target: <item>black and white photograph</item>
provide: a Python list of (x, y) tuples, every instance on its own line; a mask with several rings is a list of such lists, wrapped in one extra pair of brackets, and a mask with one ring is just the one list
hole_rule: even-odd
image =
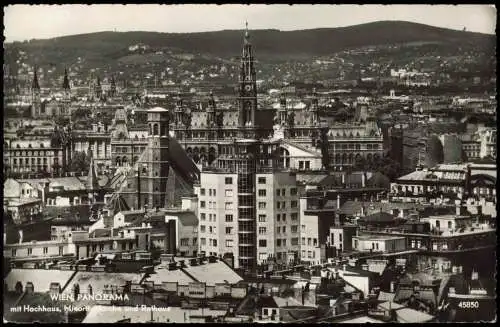
[(3, 112), (3, 323), (244, 323), (496, 323), (497, 169), (496, 7), (492, 5), (218, 4), (105, 4), (4, 5)]

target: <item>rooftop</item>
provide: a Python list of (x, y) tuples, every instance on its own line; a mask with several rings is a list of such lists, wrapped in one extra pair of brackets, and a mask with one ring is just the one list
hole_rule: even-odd
[(4, 283), (9, 291), (14, 291), (17, 282), (21, 282), (24, 291), (27, 282), (33, 282), (35, 292), (49, 292), (51, 283), (59, 283), (62, 288), (71, 278), (74, 272), (74, 271), (55, 270), (37, 269), (21, 269), (15, 268), (10, 271), (4, 279)]
[(224, 262), (218, 261), (214, 263), (210, 263), (202, 265), (194, 266), (189, 266), (183, 269), (197, 280), (200, 282), (206, 283), (208, 285), (213, 285), (221, 283), (231, 284), (235, 284), (243, 280), (237, 273)]
[(152, 315), (154, 321), (157, 322), (183, 323), (188, 322), (191, 316), (209, 316), (214, 317), (223, 316), (226, 314), (226, 310), (212, 310), (207, 308), (201, 309), (192, 309), (186, 310), (179, 307), (174, 307), (162, 308), (163, 310), (154, 310), (151, 316), (151, 310), (148, 308), (136, 310), (136, 307), (120, 307), (121, 310), (114, 310), (108, 306), (97, 305), (92, 307), (85, 318), (81, 323), (115, 323), (125, 319), (130, 319), (130, 323), (142, 323), (149, 322)]

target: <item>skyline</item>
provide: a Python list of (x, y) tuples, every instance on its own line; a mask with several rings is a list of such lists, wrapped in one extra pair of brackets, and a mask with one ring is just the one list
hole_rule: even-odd
[[(44, 39), (62, 36), (107, 31), (143, 31), (175, 33), (186, 33), (244, 29), (246, 20), (251, 30), (264, 29), (277, 29), (285, 31), (309, 29), (342, 27), (378, 21), (389, 20), (407, 21), (445, 28), (490, 34), (495, 34), (496, 24), (496, 7), (489, 5), (292, 5), (231, 5), (10, 5), (4, 8), (4, 32), (5, 42), (22, 41), (33, 39)], [(28, 22), (39, 22), (33, 25)], [(137, 16), (138, 8), (141, 14)]]

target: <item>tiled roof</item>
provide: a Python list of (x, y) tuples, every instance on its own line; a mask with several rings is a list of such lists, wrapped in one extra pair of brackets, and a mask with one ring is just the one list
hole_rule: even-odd
[(378, 212), (361, 218), (362, 221), (370, 223), (375, 222), (389, 222), (393, 221), (395, 217), (391, 214), (384, 212)]
[(16, 269), (11, 270), (5, 278), (4, 282), (7, 286), (9, 291), (13, 291), (18, 281), (21, 282), (24, 290), (26, 283), (31, 282), (33, 283), (35, 292), (49, 292), (51, 283), (59, 283), (63, 287), (70, 279), (74, 272), (72, 271), (55, 270), (37, 269)]
[(184, 270), (186, 271), (197, 280), (201, 282), (207, 283), (207, 285), (214, 285), (218, 283), (222, 283), (235, 284), (244, 279), (238, 275), (238, 274), (225, 263), (221, 261), (218, 261), (214, 263), (208, 263), (203, 265), (195, 266), (189, 266)]
[(89, 222), (89, 217), (91, 216), (93, 209), (90, 205), (75, 205), (71, 206), (46, 206), (43, 211), (43, 216), (49, 218), (55, 218), (54, 222)]

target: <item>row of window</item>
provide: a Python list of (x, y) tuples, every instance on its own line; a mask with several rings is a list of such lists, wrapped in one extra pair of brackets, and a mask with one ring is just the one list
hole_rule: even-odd
[[(216, 196), (216, 189), (209, 189), (209, 196)], [(204, 196), (206, 195), (206, 191), (205, 188), (201, 188), (200, 191), (200, 196)], [(231, 191), (232, 193), (232, 190), (227, 190), (226, 191), (227, 194), (227, 191)]]
[[(209, 246), (217, 246), (217, 239), (209, 239)], [(206, 238), (200, 238), (200, 242), (201, 246), (206, 246)]]
[[(216, 234), (216, 227), (214, 226), (208, 226), (208, 233), (212, 234)], [(200, 231), (201, 233), (205, 233), (206, 231), (206, 226), (204, 225), (200, 225)]]
[[(25, 148), (26, 147), (21, 147), (20, 144), (16, 144), (15, 147), (17, 149)], [(45, 144), (44, 143), (40, 143), (39, 146), (39, 148), (44, 148), (45, 146)], [(27, 148), (33, 148), (32, 144), (30, 143)], [(9, 147), (7, 143), (5, 143), (5, 147), (7, 148)], [(36, 145), (35, 146), (36, 148)]]
[[(314, 247), (318, 246), (318, 242), (317, 238), (307, 238), (307, 245), (310, 246), (314, 246)], [(306, 238), (304, 237), (302, 237), (302, 245), (306, 245)]]
[[(330, 149), (334, 150), (361, 150), (361, 145), (359, 144), (355, 144), (351, 143), (347, 144), (334, 144), (330, 143)], [(382, 149), (382, 144), (367, 144), (365, 145), (367, 150), (375, 150)]]
[(16, 157), (23, 156), (52, 156), (54, 155), (54, 151), (50, 150), (47, 150), (43, 151), (11, 151), (6, 153), (7, 155), (14, 156), (18, 156)]
[[(180, 239), (180, 245), (183, 246), (189, 246), (189, 238), (184, 238)], [(196, 245), (197, 243), (197, 238), (193, 238), (192, 241), (192, 245)]]
[[(17, 255), (17, 249), (13, 248), (11, 251), (12, 257), (16, 257)], [(62, 256), (64, 252), (64, 250), (63, 246), (60, 246), (58, 250), (59, 250), (59, 255)], [(33, 254), (33, 250), (32, 248), (28, 248), (27, 251), (27, 255), (30, 256)], [(43, 250), (43, 254), (48, 254), (48, 247), (44, 247)]]
[[(209, 214), (209, 222), (216, 222), (216, 214)], [(206, 213), (201, 213), (200, 216), (200, 220), (202, 221), (206, 221)], [(227, 214), (226, 217), (227, 219)]]

